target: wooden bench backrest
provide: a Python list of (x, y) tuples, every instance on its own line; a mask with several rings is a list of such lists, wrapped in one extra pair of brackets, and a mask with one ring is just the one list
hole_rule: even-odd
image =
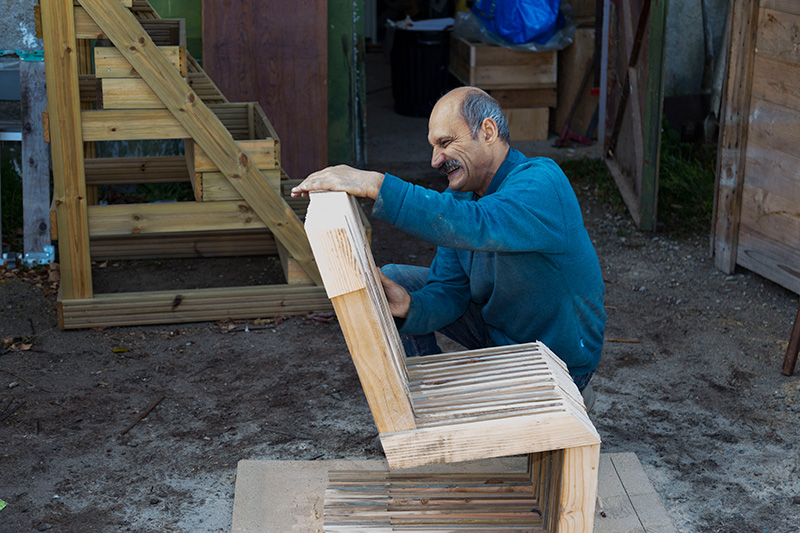
[(403, 348), (380, 281), (354, 198), (344, 192), (312, 192), (305, 223), (306, 231), (329, 298), (333, 304), (378, 430), (382, 434), (415, 429), (413, 411), (408, 388), (408, 379)]

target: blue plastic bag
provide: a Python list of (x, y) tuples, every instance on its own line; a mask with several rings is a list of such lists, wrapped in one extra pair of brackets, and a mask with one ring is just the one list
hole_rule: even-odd
[(549, 40), (564, 21), (559, 21), (559, 7), (562, 0), (476, 0), (471, 9), (472, 13), (480, 19), (487, 29), (513, 44), (519, 44), (531, 42), (542, 44)]

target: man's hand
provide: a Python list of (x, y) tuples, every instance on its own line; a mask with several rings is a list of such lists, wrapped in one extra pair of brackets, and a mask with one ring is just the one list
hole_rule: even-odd
[(411, 299), (409, 294), (403, 287), (386, 276), (379, 270), (380, 280), (388, 301), (390, 311), (395, 318), (406, 318), (410, 307)]
[(355, 196), (376, 199), (384, 179), (383, 173), (359, 170), (345, 165), (339, 165), (321, 170), (310, 175), (301, 183), (291, 190), (291, 197), (307, 196), (310, 191), (323, 190), (343, 191)]

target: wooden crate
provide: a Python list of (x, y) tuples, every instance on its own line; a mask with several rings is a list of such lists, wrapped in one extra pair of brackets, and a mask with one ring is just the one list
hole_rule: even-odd
[(580, 98), (570, 123), (570, 128), (574, 133), (591, 138), (596, 138), (596, 128), (591, 132), (587, 132), (599, 103), (599, 96), (591, 94), (591, 79), (580, 95), (578, 93), (587, 70), (592, 64), (595, 41), (595, 28), (577, 28), (573, 40), (573, 44), (563, 50), (559, 51), (558, 62), (559, 75), (558, 80), (558, 103), (551, 115), (551, 129), (557, 133), (561, 133), (576, 99)]
[(535, 52), (519, 51), (497, 46), (471, 42), (453, 36), (450, 45), (450, 71), (465, 84), (479, 87), (483, 89), (521, 89), (555, 87), (557, 82), (557, 56), (556, 51)]
[(508, 120), (511, 139), (515, 141), (542, 141), (548, 139), (550, 110), (548, 107), (533, 107), (529, 108), (505, 108), (504, 111)]
[[(259, 169), (273, 189), (280, 194), (281, 171), (280, 166), (280, 143), (277, 134), (258, 103), (232, 103), (211, 105), (210, 107), (225, 125), (241, 149), (248, 154), (251, 163)], [(190, 139), (185, 139), (185, 154), (190, 175), (193, 176), (192, 184), (197, 201), (214, 201), (241, 200), (241, 196), (197, 143)]]

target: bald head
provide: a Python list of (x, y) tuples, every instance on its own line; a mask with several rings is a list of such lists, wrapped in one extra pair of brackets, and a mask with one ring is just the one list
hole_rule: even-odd
[(476, 87), (465, 86), (454, 89), (442, 96), (435, 106), (432, 114), (438, 112), (450, 112), (459, 117), (466, 122), (472, 133), (473, 139), (477, 138), (484, 120), (490, 118), (497, 124), (498, 138), (506, 144), (510, 143), (510, 137), (508, 121), (498, 102), (484, 91)]

